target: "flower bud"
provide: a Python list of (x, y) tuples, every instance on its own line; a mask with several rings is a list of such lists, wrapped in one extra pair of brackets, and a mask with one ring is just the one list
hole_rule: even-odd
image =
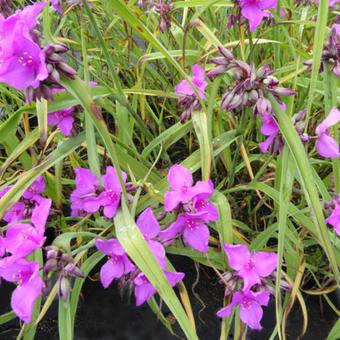
[(66, 302), (67, 300), (67, 298), (71, 288), (68, 278), (62, 275), (62, 276), (59, 277), (58, 282), (57, 291), (59, 298), (63, 297)]
[(64, 62), (61, 62), (57, 64), (58, 71), (59, 71), (65, 76), (71, 79), (74, 79), (74, 77), (77, 73), (73, 68)]
[(232, 60), (234, 59), (234, 56), (229, 50), (222, 46), (218, 46), (218, 49), (221, 55), (227, 59), (231, 61)]
[(81, 278), (84, 278), (84, 274), (83, 273), (74, 263), (69, 263), (64, 269), (66, 273), (70, 276)]
[(57, 271), (58, 267), (57, 266), (57, 260), (55, 258), (52, 258), (48, 259), (43, 269), (45, 273), (53, 272)]

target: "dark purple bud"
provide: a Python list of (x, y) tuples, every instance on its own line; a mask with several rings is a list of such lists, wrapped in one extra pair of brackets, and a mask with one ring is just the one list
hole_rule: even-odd
[(279, 96), (286, 96), (295, 95), (296, 93), (295, 91), (287, 88), (275, 88), (274, 90), (273, 88), (273, 93), (274, 93)]
[(34, 89), (31, 85), (30, 87), (26, 88), (24, 92), (25, 92), (25, 96), (28, 103), (31, 103), (34, 99)]
[(67, 298), (71, 288), (70, 285), (68, 278), (63, 275), (61, 275), (58, 280), (57, 290), (59, 298), (63, 297), (66, 302), (67, 300)]
[(55, 51), (55, 49), (53, 45), (49, 44), (50, 45), (45, 46), (43, 50), (47, 56), (52, 55)]
[(227, 59), (231, 61), (232, 60), (234, 60), (234, 56), (229, 50), (222, 46), (218, 46), (218, 49), (221, 55)]
[(45, 273), (48, 273), (52, 271), (53, 272), (57, 271), (58, 267), (57, 266), (57, 262), (56, 258), (49, 258), (51, 259), (47, 260), (45, 265), (43, 269)]
[(215, 78), (220, 75), (224, 73), (228, 68), (227, 66), (223, 65), (218, 65), (218, 66), (211, 70), (206, 74), (208, 78), (213, 78), (211, 79)]
[(54, 43), (53, 46), (55, 50), (56, 53), (64, 53), (68, 51), (68, 47), (64, 44), (60, 42), (56, 42), (58, 43)]
[(228, 65), (230, 64), (229, 60), (225, 60), (227, 59), (223, 57), (215, 57), (217, 58), (213, 58), (209, 60), (210, 62), (215, 64), (218, 65)]
[(77, 73), (72, 67), (67, 64), (63, 62), (61, 62), (57, 64), (58, 71), (59, 71), (65, 76), (69, 78), (74, 79), (74, 77)]
[(61, 57), (57, 54), (56, 53), (52, 53), (52, 54), (47, 56), (47, 62), (54, 64), (55, 63), (59, 63), (63, 61), (63, 58)]
[(259, 97), (259, 95), (257, 91), (255, 90), (251, 90), (249, 93), (249, 98), (254, 101), (257, 101)]
[(268, 86), (276, 86), (280, 83), (279, 82), (277, 78), (272, 76), (267, 76), (269, 77), (266, 77), (263, 81), (264, 84)]
[(229, 105), (232, 100), (234, 96), (234, 93), (232, 92), (226, 92), (223, 97), (221, 103), (221, 110), (225, 110), (228, 105)]
[(59, 73), (56, 69), (52, 69), (54, 70), (50, 73), (49, 78), (54, 82), (60, 84), (60, 77)]
[(64, 269), (66, 273), (70, 276), (81, 278), (84, 278), (84, 274), (83, 273), (74, 263), (69, 263)]

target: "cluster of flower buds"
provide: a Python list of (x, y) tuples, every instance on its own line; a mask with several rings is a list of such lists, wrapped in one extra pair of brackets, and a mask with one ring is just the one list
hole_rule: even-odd
[[(209, 61), (217, 65), (214, 69), (208, 72), (207, 77), (214, 78), (233, 68), (233, 75), (235, 80), (235, 84), (228, 86), (228, 88), (223, 95), (221, 103), (221, 109), (224, 110), (229, 111), (246, 106), (253, 106), (262, 98), (264, 98), (266, 92), (271, 92), (278, 102), (282, 104), (280, 97), (283, 96), (288, 96), (296, 93), (291, 89), (276, 87), (279, 83), (278, 79), (271, 75), (275, 73), (275, 71), (269, 68), (268, 63), (256, 70), (254, 65), (250, 65), (240, 60), (236, 60), (231, 52), (220, 45), (218, 48), (222, 57), (214, 58)], [(272, 111), (270, 102), (269, 101), (265, 104), (269, 106), (268, 111)]]
[(170, 14), (171, 10), (173, 10), (174, 6), (173, 2), (169, 2), (166, 0), (159, 0), (155, 1), (151, 0), (146, 1), (144, 0), (139, 0), (138, 5), (142, 10), (146, 11), (149, 5), (150, 9), (155, 8), (155, 10), (160, 16), (160, 29), (162, 33), (165, 33), (167, 28), (171, 28), (171, 21)]
[(45, 61), (48, 74), (47, 78), (40, 82), (39, 87), (35, 88), (31, 86), (25, 89), (25, 93), (27, 101), (30, 102), (34, 101), (37, 99), (43, 98), (48, 99), (53, 101), (52, 90), (56, 88), (58, 89), (62, 88), (60, 81), (60, 74), (61, 74), (70, 79), (75, 79), (75, 76), (77, 73), (72, 67), (68, 65), (60, 55), (68, 51), (67, 45), (59, 42), (57, 43), (50, 44), (43, 48), (45, 55)]
[(5, 17), (7, 17), (11, 15), (12, 11), (12, 1), (10, 0), (0, 0), (0, 13)]
[[(329, 43), (324, 45), (321, 60), (322, 61), (330, 65), (330, 70), (338, 77), (340, 77), (340, 24), (333, 24), (329, 38)], [(308, 72), (312, 70), (312, 59), (311, 59), (304, 62), (304, 64), (308, 66), (307, 70)], [(320, 66), (319, 72), (322, 72), (324, 66), (322, 63)]]
[[(49, 246), (45, 247), (47, 260), (43, 269), (45, 280), (46, 282), (49, 273), (56, 273), (57, 277), (57, 291), (59, 297), (63, 297), (66, 302), (71, 288), (69, 277), (84, 278), (84, 274), (82, 272), (74, 263), (72, 256), (66, 252), (63, 248), (58, 247), (54, 245)], [(43, 292), (46, 294), (46, 290)], [(48, 284), (45, 286), (48, 287)]]

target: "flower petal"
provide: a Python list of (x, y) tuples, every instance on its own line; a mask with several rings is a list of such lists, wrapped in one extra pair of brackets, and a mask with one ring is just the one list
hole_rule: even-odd
[(210, 235), (208, 227), (205, 224), (201, 223), (196, 223), (196, 224), (195, 228), (190, 229), (192, 228), (186, 227), (184, 230), (184, 237), (185, 239), (192, 248), (197, 250), (201, 252), (206, 252), (208, 251), (208, 247), (209, 235)]
[(160, 231), (160, 226), (158, 222), (153, 213), (152, 209), (150, 207), (146, 209), (139, 215), (139, 216), (136, 223), (140, 230), (144, 236), (145, 237), (149, 239), (156, 237)]
[(100, 279), (102, 284), (104, 288), (107, 288), (115, 278), (120, 278), (124, 273), (124, 265), (122, 261), (117, 261), (115, 264), (110, 258), (102, 267), (100, 273)]
[(316, 149), (319, 154), (324, 157), (335, 158), (339, 157), (340, 156), (339, 147), (338, 143), (336, 141), (333, 137), (329, 136), (328, 132), (327, 131), (323, 133), (319, 136), (319, 137), (316, 144)]
[(278, 258), (276, 253), (264, 252), (257, 252), (252, 256), (254, 265), (254, 270), (262, 277), (266, 277), (269, 275), (276, 269), (277, 265), (277, 258)]
[(340, 111), (335, 107), (333, 107), (330, 112), (328, 116), (318, 125), (315, 131), (318, 136), (322, 135), (328, 128), (336, 124), (340, 121)]
[(246, 245), (242, 244), (240, 245), (236, 245), (224, 244), (224, 249), (226, 253), (228, 258), (229, 266), (233, 269), (238, 271), (245, 267), (248, 262), (250, 258), (250, 253)]

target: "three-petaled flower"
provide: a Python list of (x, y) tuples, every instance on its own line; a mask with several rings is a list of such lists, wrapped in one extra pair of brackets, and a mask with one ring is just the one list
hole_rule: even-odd
[(270, 293), (266, 291), (260, 292), (256, 292), (250, 291), (246, 292), (238, 291), (233, 295), (232, 299), (231, 304), (223, 308), (217, 312), (218, 316), (223, 318), (230, 315), (235, 305), (240, 306), (239, 313), (241, 320), (251, 328), (254, 329), (262, 329), (260, 322), (262, 318), (263, 312), (261, 305), (267, 306), (268, 305)]
[(103, 286), (107, 288), (115, 278), (118, 279), (123, 275), (135, 270), (135, 266), (132, 264), (118, 240), (114, 239), (107, 240), (95, 239), (96, 248), (109, 257), (108, 261), (102, 266), (100, 273), (100, 279)]
[(261, 278), (269, 276), (277, 267), (277, 253), (261, 252), (257, 252), (253, 251), (250, 253), (246, 245), (243, 244), (239, 245), (234, 245), (224, 244), (224, 249), (226, 253), (228, 258), (229, 266), (233, 269), (237, 271), (236, 274), (244, 279), (243, 291), (248, 292), (253, 285), (261, 283)]

